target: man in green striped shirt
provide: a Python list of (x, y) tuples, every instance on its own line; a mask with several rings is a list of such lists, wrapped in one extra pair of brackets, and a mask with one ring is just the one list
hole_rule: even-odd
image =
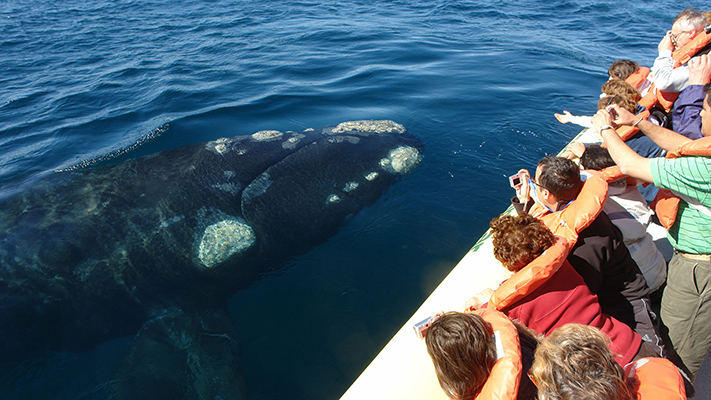
[[(701, 113), (703, 138), (697, 144), (708, 144), (709, 156), (690, 156), (671, 159), (661, 158), (649, 159), (639, 156), (622, 141), (611, 125), (635, 125), (659, 146), (669, 152), (689, 143), (691, 139), (642, 119), (617, 106), (612, 106), (598, 112), (592, 119), (593, 125), (597, 128), (606, 144), (612, 157), (626, 175), (653, 183), (657, 187), (671, 190), (682, 199), (673, 225), (668, 232), (668, 237), (676, 251), (668, 266), (669, 272), (662, 300), (662, 321), (668, 328), (672, 344), (693, 379), (711, 348), (711, 137), (711, 83), (705, 86), (706, 95)], [(706, 71), (711, 79), (711, 60), (707, 55), (693, 59)]]

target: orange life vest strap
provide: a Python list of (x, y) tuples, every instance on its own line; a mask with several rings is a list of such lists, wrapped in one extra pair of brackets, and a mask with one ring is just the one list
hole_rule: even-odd
[[(680, 201), (679, 197), (674, 194), (669, 190), (665, 189), (660, 189), (651, 206), (655, 211), (661, 224), (668, 230), (673, 226), (677, 215)], [(711, 137), (704, 137), (699, 139), (690, 141), (672, 151), (667, 153), (666, 158), (671, 159), (687, 156), (700, 156), (711, 157)]]
[(647, 79), (650, 73), (650, 68), (642, 66), (625, 80), (626, 82), (636, 89), (638, 89), (643, 82)]
[(680, 92), (671, 92), (656, 90), (656, 95), (658, 104), (667, 112), (670, 111), (675, 101), (679, 97)]
[(703, 30), (698, 34), (688, 43), (680, 49), (673, 51), (672, 57), (675, 61), (674, 68), (682, 65), (686, 63), (701, 50), (711, 42), (711, 34)]
[(652, 83), (646, 95), (639, 100), (638, 104), (644, 106), (647, 110), (651, 110), (651, 108), (658, 104), (657, 93), (656, 95), (657, 90), (655, 85)]
[(686, 392), (683, 378), (672, 362), (663, 358), (642, 358), (629, 364), (624, 369), (628, 378), (637, 377), (637, 399), (642, 400), (686, 400)]
[(540, 287), (553, 275), (558, 271), (565, 261), (568, 255), (569, 249), (568, 241), (564, 237), (556, 236), (556, 241), (546, 251), (501, 284), (494, 292), (490, 298), (488, 303), (488, 307), (498, 310), (503, 310), (519, 301)]
[(605, 202), (607, 198), (608, 188), (608, 184), (598, 171), (588, 171), (591, 175), (583, 184), (582, 188), (576, 199), (562, 211), (542, 214), (538, 216), (555, 235), (563, 236), (569, 241), (571, 246), (577, 242), (578, 235), (581, 231), (589, 226), (592, 222), (602, 211)]
[(477, 400), (516, 400), (518, 393), (519, 383), (523, 367), (522, 367), (520, 343), (518, 331), (514, 324), (509, 320), (507, 316), (500, 312), (492, 309), (483, 308), (473, 311), (473, 313), (482, 317), (484, 321), (490, 324), (494, 333), (499, 332), (499, 336), (504, 353), (494, 365), (488, 378), (480, 392), (475, 398)]
[[(622, 140), (626, 141), (634, 136), (640, 130), (636, 127), (630, 126), (624, 125), (626, 126), (620, 126), (616, 131)], [(650, 117), (650, 113), (648, 109), (636, 115), (646, 120)]]

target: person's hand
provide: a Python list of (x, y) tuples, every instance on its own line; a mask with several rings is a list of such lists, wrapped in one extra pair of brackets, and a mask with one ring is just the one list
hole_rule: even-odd
[(469, 299), (465, 302), (464, 308), (464, 312), (469, 312), (474, 311), (481, 308), (484, 304), (488, 302), (491, 296), (494, 292), (494, 290), (490, 288), (487, 288), (482, 291), (478, 293), (473, 297)]
[(601, 127), (608, 126), (612, 126), (612, 115), (605, 109), (599, 109), (596, 113), (591, 119), (594, 128), (599, 132)]
[(661, 52), (665, 50), (667, 50), (674, 51), (675, 49), (671, 39), (671, 31), (668, 31), (666, 35), (664, 35), (664, 36), (658, 45), (658, 51)]
[(530, 188), (529, 184), (530, 174), (526, 169), (522, 169), (517, 172), (521, 178), (521, 184), (516, 187), (515, 186), (516, 196), (521, 204), (527, 204), (530, 198)]
[(584, 143), (580, 142), (576, 142), (571, 144), (561, 156), (568, 159), (580, 158), (584, 152), (586, 148)]
[(557, 120), (562, 123), (565, 124), (570, 122), (572, 118), (572, 114), (570, 112), (563, 110), (563, 114), (555, 113), (554, 115)]
[(689, 85), (703, 85), (711, 83), (711, 59), (708, 54), (706, 54), (691, 59), (688, 64), (689, 68)]
[(635, 115), (621, 107), (615, 104), (614, 104), (600, 110), (593, 116), (592, 121), (594, 127), (599, 131), (602, 126), (609, 125), (614, 126), (627, 125), (633, 125), (637, 120)]

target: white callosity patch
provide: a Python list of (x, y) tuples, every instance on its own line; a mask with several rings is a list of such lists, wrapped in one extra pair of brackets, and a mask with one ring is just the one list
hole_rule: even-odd
[(265, 130), (254, 133), (252, 136), (253, 139), (257, 141), (270, 141), (280, 139), (283, 135), (283, 133), (279, 131), (273, 130)]
[(380, 160), (380, 166), (385, 170), (391, 173), (398, 174), (406, 174), (421, 161), (421, 156), (418, 150), (410, 146), (401, 146), (392, 150), (387, 157)]
[(222, 154), (227, 153), (230, 149), (230, 145), (232, 142), (232, 140), (228, 138), (220, 138), (216, 140), (208, 142), (206, 145), (206, 149), (209, 151), (214, 152), (218, 154)]
[(242, 202), (246, 204), (251, 203), (253, 199), (265, 193), (273, 182), (270, 176), (266, 171), (258, 176), (255, 180), (248, 185), (243, 192), (242, 197)]
[(241, 186), (235, 183), (231, 182), (226, 182), (228, 183), (213, 184), (212, 187), (229, 193), (233, 195), (236, 195), (240, 193), (241, 187)]
[(332, 195), (329, 195), (326, 202), (328, 203), (326, 204), (333, 204), (337, 203), (341, 201), (341, 199), (338, 195), (334, 194), (330, 194)]
[(343, 189), (344, 192), (350, 192), (354, 190), (359, 186), (358, 182), (352, 181), (347, 183), (346, 183)]
[(205, 267), (210, 268), (226, 260), (232, 255), (243, 252), (255, 243), (256, 239), (255, 233), (249, 225), (242, 219), (233, 219), (229, 220), (224, 220), (208, 226), (205, 230), (199, 245), (199, 259)]
[(327, 140), (331, 143), (337, 143), (348, 142), (352, 144), (357, 144), (360, 142), (360, 138), (353, 136), (333, 136)]
[(338, 134), (350, 131), (353, 131), (369, 133), (403, 133), (407, 130), (401, 125), (391, 120), (363, 120), (359, 121), (354, 121), (344, 122), (338, 125), (332, 130), (332, 134)]
[(282, 148), (287, 149), (292, 149), (296, 148), (296, 147), (300, 141), (302, 139), (306, 137), (306, 135), (301, 134), (297, 133), (293, 133), (291, 137), (286, 140), (282, 143)]
[(237, 174), (233, 171), (226, 170), (223, 174), (226, 179), (230, 179), (234, 177)]
[(369, 181), (372, 181), (376, 179), (379, 175), (379, 173), (374, 171), (365, 175), (365, 179)]

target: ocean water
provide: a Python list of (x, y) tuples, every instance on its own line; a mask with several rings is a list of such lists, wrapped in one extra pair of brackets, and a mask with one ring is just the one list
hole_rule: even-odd
[[(566, 109), (575, 114), (592, 114), (610, 62), (623, 57), (651, 66), (658, 42), (676, 14), (690, 4), (679, 1), (526, 0), (522, 1), (305, 1), (221, 0), (194, 2), (155, 0), (136, 1), (74, 0), (59, 2), (5, 0), (0, 3), (0, 197), (12, 195), (61, 170), (99, 166), (192, 143), (269, 129), (297, 131), (351, 120), (391, 118), (426, 143), (422, 166), (393, 186), (377, 203), (361, 212), (333, 238), (234, 295), (228, 304), (241, 344), (240, 366), (251, 399), (337, 399), (486, 229), (490, 220), (506, 209), (511, 193), (506, 177), (523, 167), (532, 168), (543, 155), (556, 153), (580, 128), (557, 123), (552, 114)], [(7, 399), (109, 399), (117, 366), (132, 337), (113, 339), (83, 353), (58, 352), (16, 364), (0, 366), (0, 397)]]

